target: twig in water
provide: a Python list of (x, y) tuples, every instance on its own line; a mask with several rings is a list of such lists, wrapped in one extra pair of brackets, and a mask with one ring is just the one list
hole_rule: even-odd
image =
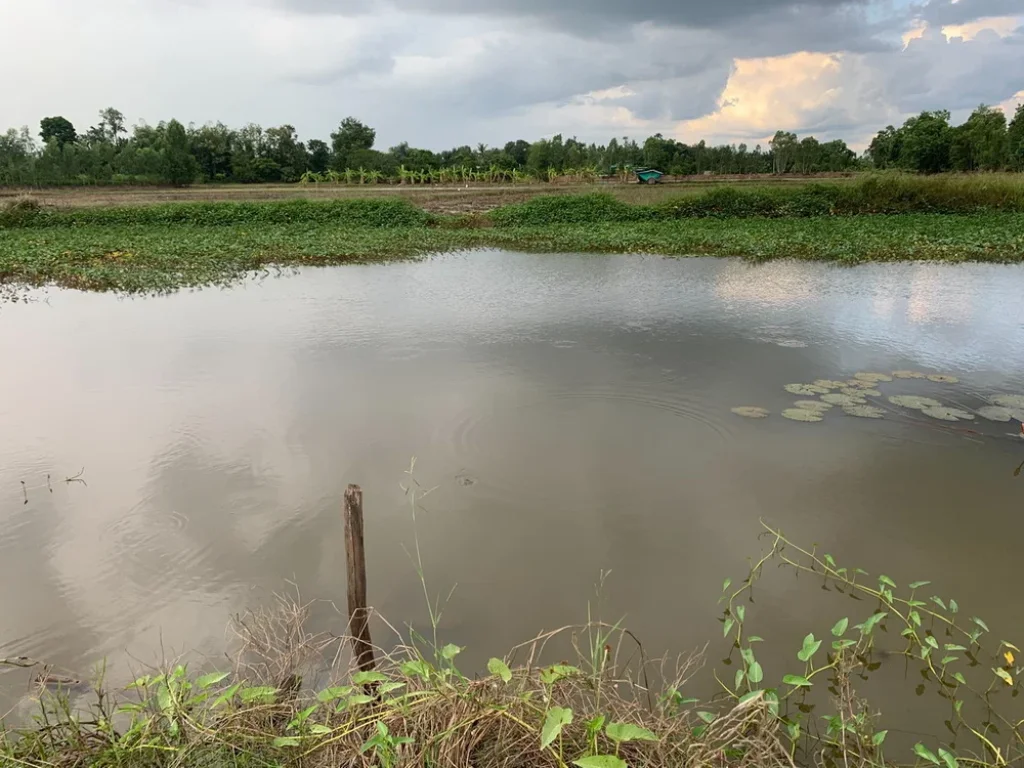
[(74, 482), (75, 483), (80, 483), (87, 486), (86, 481), (82, 477), (86, 468), (84, 466), (80, 471), (80, 472), (73, 476), (65, 478), (65, 482), (69, 484)]
[(23, 489), (24, 501), (24, 505), (28, 505), (28, 500), (27, 487), (25, 481), (21, 480), (21, 484)]
[(39, 665), (41, 662), (38, 661), (25, 656), (18, 656), (20, 657), (0, 658), (0, 666), (9, 666), (23, 668), (31, 668)]

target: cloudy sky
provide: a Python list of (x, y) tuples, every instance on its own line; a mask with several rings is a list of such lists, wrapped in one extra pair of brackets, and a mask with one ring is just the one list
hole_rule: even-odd
[(949, 108), (959, 120), (981, 101), (1011, 111), (1024, 97), (1024, 0), (232, 0), (0, 0), (0, 69), (9, 74), (0, 88), (0, 129), (27, 124), (36, 129), (40, 117), (62, 113), (84, 131), (104, 106), (117, 106), (131, 122), (177, 118), (185, 122), (293, 124), (303, 138), (326, 137), (343, 116), (355, 115), (374, 126), (383, 148), (403, 140), (435, 149), (563, 133), (602, 142), (613, 136), (645, 137), (657, 131), (684, 141), (759, 142), (781, 128), (826, 139), (840, 137), (861, 149), (877, 129), (923, 109)]

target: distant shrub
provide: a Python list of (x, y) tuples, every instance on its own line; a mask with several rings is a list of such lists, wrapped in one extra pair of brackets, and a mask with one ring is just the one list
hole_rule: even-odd
[(20, 196), (0, 205), (0, 227), (12, 227), (27, 226), (39, 217), (42, 207), (38, 200), (29, 196)]
[(501, 227), (530, 226), (543, 226), (557, 224), (579, 224), (609, 222), (631, 222), (657, 218), (654, 210), (646, 206), (631, 205), (621, 201), (611, 195), (602, 192), (583, 195), (547, 195), (534, 198), (526, 202), (502, 207), (491, 212), (490, 216), (495, 225)]

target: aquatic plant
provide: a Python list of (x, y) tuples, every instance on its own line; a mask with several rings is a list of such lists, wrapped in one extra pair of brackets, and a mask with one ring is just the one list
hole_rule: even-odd
[(794, 405), (798, 408), (819, 412), (825, 412), (835, 407), (830, 403), (824, 402), (820, 400), (801, 400), (795, 402)]
[(883, 373), (865, 372), (861, 372), (854, 374), (854, 378), (860, 381), (870, 383), (889, 382), (893, 381), (892, 376)]
[(893, 377), (900, 379), (922, 379), (926, 378), (926, 374), (920, 372), (908, 370), (900, 370), (892, 372)]
[(975, 415), (970, 412), (957, 408), (942, 406), (936, 407), (927, 407), (922, 409), (922, 413), (933, 418), (946, 421), (973, 420)]
[(785, 391), (791, 394), (802, 396), (811, 396), (828, 393), (829, 389), (825, 387), (813, 384), (791, 383), (784, 385)]
[(822, 396), (822, 400), (827, 403), (840, 406), (847, 406), (860, 405), (866, 403), (866, 400), (862, 397), (849, 394), (839, 393), (829, 393)]
[(1019, 409), (1024, 410), (1024, 395), (1016, 394), (1005, 394), (1001, 395), (996, 395), (991, 398), (991, 402), (996, 405), (1012, 409)]
[(1008, 422), (1014, 419), (1024, 422), (1024, 409), (1016, 410), (1007, 407), (996, 405), (991, 406), (984, 406), (978, 409), (978, 414), (988, 420), (998, 422)]
[(791, 420), (803, 422), (818, 422), (822, 421), (822, 411), (799, 408), (784, 409), (781, 413), (782, 416)]
[(895, 405), (911, 409), (920, 410), (927, 408), (939, 408), (942, 404), (938, 401), (931, 398), (913, 395), (898, 395), (888, 397), (889, 402)]
[(848, 415), (864, 418), (880, 419), (884, 417), (884, 410), (878, 407), (869, 405), (848, 405), (843, 407), (843, 411)]
[(770, 412), (764, 408), (751, 406), (732, 407), (731, 412), (737, 415), (748, 418), (766, 418)]
[(927, 376), (927, 379), (933, 382), (954, 384), (959, 382), (958, 378), (954, 376), (942, 374), (932, 374)]

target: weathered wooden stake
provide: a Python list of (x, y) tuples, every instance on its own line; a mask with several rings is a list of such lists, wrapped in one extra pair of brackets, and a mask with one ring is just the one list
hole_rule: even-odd
[(352, 640), (355, 658), (360, 671), (371, 671), (375, 669), (375, 658), (368, 623), (366, 568), (364, 541), (363, 498), (361, 487), (349, 484), (344, 496), (344, 517), (347, 563), (348, 608), (349, 616), (349, 633)]

